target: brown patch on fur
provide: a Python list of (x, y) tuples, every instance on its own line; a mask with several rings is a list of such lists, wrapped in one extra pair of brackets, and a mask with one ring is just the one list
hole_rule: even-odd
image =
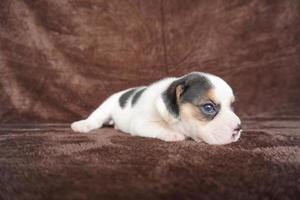
[(206, 122), (207, 120), (201, 113), (198, 108), (194, 105), (190, 103), (185, 103), (181, 105), (180, 110), (180, 114), (181, 118), (189, 121), (190, 120), (196, 120), (202, 122)]
[(178, 85), (176, 88), (176, 100), (178, 104), (181, 102), (180, 99), (180, 97), (183, 91), (183, 86), (182, 85)]
[(218, 104), (219, 102), (220, 101), (216, 98), (215, 94), (214, 89), (210, 89), (209, 91), (208, 89), (207, 95), (208, 99), (212, 100), (213, 102)]

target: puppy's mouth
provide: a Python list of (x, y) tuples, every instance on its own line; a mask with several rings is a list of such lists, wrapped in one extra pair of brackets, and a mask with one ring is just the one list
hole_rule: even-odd
[(232, 135), (232, 141), (235, 142), (239, 140), (237, 139), (239, 139), (241, 134), (243, 130), (241, 129), (239, 130), (234, 130), (234, 133)]

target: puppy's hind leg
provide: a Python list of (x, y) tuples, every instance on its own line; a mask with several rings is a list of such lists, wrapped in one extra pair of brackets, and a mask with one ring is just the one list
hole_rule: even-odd
[(86, 133), (90, 131), (95, 129), (100, 128), (106, 123), (110, 121), (112, 109), (116, 106), (118, 98), (118, 95), (115, 94), (111, 96), (100, 105), (87, 119), (80, 120), (73, 123), (71, 125), (72, 130), (76, 132), (81, 132)]

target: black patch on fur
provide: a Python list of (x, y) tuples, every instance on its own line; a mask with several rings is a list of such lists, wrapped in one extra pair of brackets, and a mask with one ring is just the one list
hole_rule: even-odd
[(135, 92), (136, 88), (132, 88), (134, 89), (131, 89), (128, 91), (122, 94), (120, 98), (119, 99), (119, 103), (122, 109), (123, 108), (125, 107), (128, 100), (134, 92)]
[(181, 94), (182, 102), (187, 102), (192, 103), (196, 105), (200, 102), (198, 102), (200, 96), (201, 97), (204, 96), (212, 87), (212, 85), (210, 81), (205, 76), (198, 74), (192, 74), (191, 76), (187, 76), (187, 79), (185, 89), (183, 93)]
[(184, 103), (188, 102), (196, 105), (200, 102), (197, 102), (201, 96), (205, 95), (206, 94), (208, 90), (212, 88), (212, 85), (210, 81), (203, 75), (196, 73), (192, 73), (185, 76), (184, 77), (173, 82), (162, 95), (163, 99), (164, 102), (168, 110), (174, 117), (178, 117), (179, 113), (179, 106), (177, 100), (176, 93), (176, 89), (180, 84), (183, 90), (180, 96), (181, 102)]
[(146, 89), (147, 88), (144, 88), (135, 93), (131, 101), (131, 105), (134, 106), (139, 99), (142, 94), (143, 94)]

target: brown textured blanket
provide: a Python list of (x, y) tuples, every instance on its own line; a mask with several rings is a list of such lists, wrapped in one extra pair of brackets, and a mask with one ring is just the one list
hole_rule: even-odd
[(212, 146), (191, 141), (167, 143), (156, 139), (129, 136), (109, 128), (100, 129), (89, 134), (83, 134), (73, 133), (62, 125), (48, 125), (32, 127), (19, 127), (14, 130), (7, 125), (0, 133), (0, 196), (4, 199), (133, 199), (272, 199), (297, 199), (299, 195), (300, 168), (299, 125), (297, 121), (249, 121), (244, 122), (247, 129), (238, 143), (221, 146)]
[[(149, 1), (135, 0), (118, 1), (94, 0), (0, 0), (0, 199), (190, 199), (298, 199), (300, 188), (300, 140), (300, 0), (277, 1), (257, 0), (247, 1), (153, 0)], [(98, 130), (88, 135), (72, 133), (67, 124), (86, 116), (110, 94), (128, 87), (147, 84), (166, 76), (181, 75), (191, 71), (206, 71), (222, 77), (232, 86), (237, 95), (236, 111), (244, 124), (245, 132), (238, 143), (222, 146), (210, 146), (189, 141), (174, 143), (166, 143), (159, 140), (131, 137), (109, 128)]]

